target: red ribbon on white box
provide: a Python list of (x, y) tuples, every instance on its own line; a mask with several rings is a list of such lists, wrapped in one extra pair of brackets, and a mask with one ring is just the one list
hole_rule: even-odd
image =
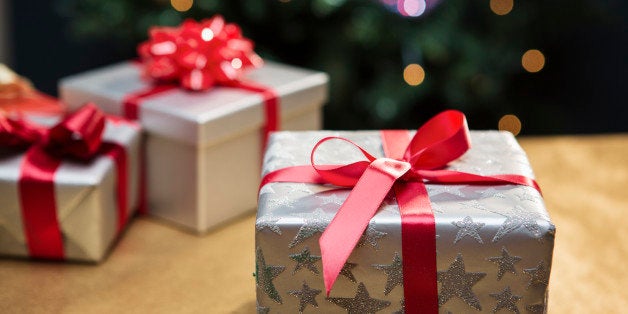
[(27, 247), (30, 257), (63, 260), (65, 256), (63, 239), (57, 211), (54, 177), (62, 162), (69, 159), (87, 162), (98, 156), (107, 156), (114, 161), (117, 180), (116, 192), (118, 213), (117, 232), (121, 231), (127, 223), (128, 209), (128, 157), (124, 146), (113, 142), (104, 142), (102, 138), (106, 117), (94, 104), (87, 104), (73, 114), (69, 115), (56, 125), (49, 129), (29, 122), (22, 118), (10, 119), (0, 115), (0, 147), (15, 149), (27, 149), (20, 167), (19, 184), (18, 190)]

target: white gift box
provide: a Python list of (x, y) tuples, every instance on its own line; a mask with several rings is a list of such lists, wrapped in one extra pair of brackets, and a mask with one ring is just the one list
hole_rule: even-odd
[[(66, 260), (95, 262), (102, 261), (116, 240), (118, 233), (117, 175), (115, 162), (108, 156), (98, 155), (87, 163), (64, 159), (61, 165), (55, 172), (54, 181), (57, 216), (63, 238), (64, 256)], [(20, 168), (26, 153), (0, 149), (0, 255), (22, 257), (29, 257), (28, 247), (24, 227), (19, 190)], [(128, 203), (127, 222), (137, 208), (138, 198), (140, 131), (139, 125), (125, 121), (112, 122), (108, 121), (103, 136), (103, 142), (115, 143), (124, 147), (127, 157), (127, 199)], [(51, 122), (55, 119), (47, 118), (47, 122)], [(28, 197), (41, 197), (36, 194)]]
[[(150, 214), (160, 217), (197, 232), (203, 232), (256, 208), (258, 186), (261, 167), (262, 145), (261, 127), (265, 124), (262, 94), (241, 89), (224, 87), (215, 87), (206, 92), (191, 92), (178, 88), (149, 97), (142, 102), (139, 109), (139, 120), (146, 133), (146, 152), (149, 210)], [(245, 79), (272, 88), (279, 96), (281, 130), (320, 130), (322, 105), (326, 101), (328, 76), (324, 73), (268, 62), (263, 67), (250, 71)], [(125, 62), (62, 79), (60, 86), (60, 95), (70, 108), (75, 108), (88, 101), (94, 102), (107, 113), (123, 115), (125, 97), (151, 87), (151, 83), (141, 78), (139, 65)]]

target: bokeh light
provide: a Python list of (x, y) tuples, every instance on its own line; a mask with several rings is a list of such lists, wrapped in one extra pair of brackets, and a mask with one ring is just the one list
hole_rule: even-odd
[(405, 16), (416, 17), (421, 15), (425, 12), (426, 6), (426, 2), (423, 0), (399, 0), (397, 3), (397, 8), (400, 13)]
[(542, 52), (536, 49), (532, 49), (527, 51), (523, 54), (521, 62), (524, 69), (529, 72), (533, 73), (538, 72), (542, 70), (545, 64), (545, 58)]
[(192, 6), (193, 4), (193, 0), (170, 0), (170, 2), (173, 8), (178, 11), (180, 12), (184, 12), (189, 10)]
[(404, 79), (407, 84), (412, 86), (416, 86), (421, 84), (424, 80), (425, 76), (425, 72), (423, 68), (418, 64), (410, 64), (405, 67), (403, 74)]
[(499, 122), (498, 123), (498, 129), (502, 131), (508, 131), (512, 133), (512, 134), (516, 136), (520, 133), (522, 126), (520, 119), (516, 116), (511, 114), (507, 114), (500, 118)]
[(510, 13), (513, 8), (513, 0), (490, 0), (490, 8), (492, 12), (498, 15), (505, 15), (509, 13)]

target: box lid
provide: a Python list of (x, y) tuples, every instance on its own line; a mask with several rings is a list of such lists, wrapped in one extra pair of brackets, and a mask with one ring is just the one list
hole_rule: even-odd
[[(242, 132), (258, 128), (264, 124), (263, 99), (261, 94), (236, 88), (222, 87), (215, 87), (205, 92), (193, 92), (180, 89), (175, 89), (147, 98), (141, 103), (139, 116), (142, 125), (148, 132), (179, 141), (199, 145), (215, 142)], [(60, 85), (60, 93), (62, 98), (71, 108), (75, 108), (88, 101), (93, 101), (109, 113), (123, 115), (123, 99), (129, 95), (151, 87), (151, 82), (141, 79), (139, 66), (131, 62), (124, 62), (62, 79)], [(327, 98), (327, 87), (328, 77), (325, 73), (308, 70), (266, 61), (263, 67), (249, 72), (245, 79), (273, 88), (280, 97), (281, 119), (285, 119), (317, 106), (321, 106)]]

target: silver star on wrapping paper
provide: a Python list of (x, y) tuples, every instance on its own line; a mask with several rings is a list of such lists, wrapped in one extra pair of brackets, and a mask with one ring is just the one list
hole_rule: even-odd
[(304, 219), (304, 224), (300, 228), (297, 233), (294, 239), (289, 243), (288, 247), (291, 248), (311, 237), (318, 233), (322, 233), (326, 228), (328, 224), (328, 219), (326, 219), (327, 215), (325, 213), (321, 208), (316, 208), (313, 213), (303, 214), (297, 214), (293, 215)]
[(454, 245), (459, 241), (466, 236), (471, 236), (480, 243), (483, 243), (483, 241), (478, 233), (479, 229), (483, 227), (486, 223), (475, 223), (470, 216), (465, 216), (462, 221), (458, 221), (452, 222), (453, 225), (459, 228), (458, 232), (454, 241)]
[(295, 267), (292, 273), (294, 275), (298, 271), (304, 267), (311, 271), (311, 272), (315, 274), (320, 274), (314, 263), (321, 260), (321, 256), (312, 255), (308, 247), (305, 247), (303, 251), (297, 254), (293, 254), (289, 255), (290, 259), (296, 261)]
[(433, 212), (438, 213), (444, 213), (444, 210), (443, 210), (441, 205), (437, 204), (438, 203), (431, 202), (430, 205), (432, 209)]
[(258, 288), (265, 292), (268, 297), (277, 303), (282, 304), (282, 300), (280, 294), (276, 289), (274, 285), (273, 280), (275, 278), (285, 270), (285, 266), (267, 265), (264, 258), (262, 251), (259, 246), (256, 251), (256, 281)]
[(439, 294), (439, 306), (441, 306), (453, 297), (455, 296), (463, 300), (469, 306), (477, 310), (481, 310), (481, 305), (479, 300), (472, 290), (472, 286), (486, 276), (486, 273), (478, 272), (466, 272), (462, 255), (458, 254), (454, 262), (449, 267), (447, 271), (438, 271), (437, 277), (437, 281), (442, 284), (440, 293)]
[(400, 300), (401, 308), (397, 311), (393, 312), (393, 314), (405, 314), (405, 299)]
[(458, 196), (462, 198), (466, 198), (466, 195), (459, 190), (467, 186), (461, 185), (455, 185), (437, 184), (431, 185), (433, 184), (429, 184), (425, 186), (430, 196), (434, 196), (445, 193)]
[(340, 275), (342, 275), (349, 279), (352, 282), (356, 283), (357, 282), (352, 272), (352, 269), (356, 267), (357, 265), (358, 264), (346, 262), (340, 272)]
[(545, 304), (539, 303), (535, 304), (531, 304), (526, 306), (526, 310), (533, 313), (543, 313), (545, 310)]
[(289, 183), (286, 188), (288, 194), (293, 194), (298, 192), (303, 193), (308, 195), (313, 193), (313, 191), (309, 188), (307, 184), (301, 183)]
[(359, 283), (357, 291), (355, 297), (351, 298), (327, 298), (327, 300), (347, 310), (348, 314), (356, 314), (375, 313), (391, 305), (389, 301), (375, 299), (371, 298), (368, 292), (364, 283)]
[(477, 192), (482, 195), (483, 198), (489, 198), (493, 197), (496, 198), (500, 198), (504, 199), (508, 197), (506, 195), (502, 193), (502, 190), (498, 190), (492, 187), (489, 188), (481, 191)]
[(532, 211), (528, 211), (518, 205), (514, 207), (505, 214), (497, 211), (497, 213), (506, 217), (505, 220), (498, 230), (493, 239), (492, 242), (496, 242), (500, 240), (508, 234), (522, 227), (523, 227), (534, 237), (539, 239), (543, 236), (541, 227), (536, 220), (542, 217), (537, 213)]
[(545, 265), (544, 261), (540, 261), (535, 268), (524, 269), (523, 272), (530, 276), (530, 280), (528, 284), (528, 288), (532, 286), (547, 286), (549, 281), (550, 269)]
[(260, 189), (259, 194), (260, 196), (264, 194), (275, 194), (276, 192), (272, 186), (272, 184), (266, 184)]
[(501, 280), (501, 279), (506, 272), (511, 272), (509, 273), (517, 274), (514, 265), (515, 263), (520, 261), (522, 257), (516, 256), (511, 256), (504, 246), (502, 247), (501, 256), (493, 257), (489, 257), (488, 260), (492, 262), (497, 264), (499, 268), (497, 276), (497, 280)]
[(270, 310), (270, 308), (261, 306), (257, 303), (256, 306), (256, 313), (259, 314), (268, 314)]
[(536, 196), (530, 193), (528, 189), (526, 189), (528, 188), (524, 189), (522, 193), (515, 194), (515, 195), (521, 202), (526, 201), (537, 202), (538, 200), (538, 196)]
[(273, 211), (279, 208), (293, 208), (293, 207), (296, 202), (295, 200), (290, 198), (286, 196), (278, 196), (280, 197), (271, 198), (267, 200), (268, 205), (269, 203), (268, 210), (269, 210)]
[(476, 209), (478, 210), (487, 211), (488, 209), (488, 207), (487, 207), (476, 200), (470, 200), (472, 201), (459, 202), (460, 206), (461, 205), (465, 208), (472, 210)]
[(278, 225), (275, 223), (278, 221), (283, 217), (275, 217), (273, 213), (271, 212), (257, 219), (256, 224), (256, 229), (258, 232), (263, 230), (267, 228), (268, 229), (277, 234), (281, 236), (282, 232)]
[(330, 195), (316, 195), (316, 198), (321, 199), (321, 205), (331, 204), (342, 205), (346, 199), (338, 196), (334, 193)]
[(379, 231), (375, 229), (375, 222), (370, 222), (367, 228), (357, 243), (356, 247), (361, 247), (367, 244), (367, 243), (376, 250), (380, 249), (378, 245), (378, 240), (382, 238), (387, 235), (387, 233)]
[(316, 296), (322, 292), (322, 290), (314, 289), (310, 288), (304, 280), (301, 290), (288, 291), (289, 294), (294, 296), (299, 299), (299, 313), (303, 313), (303, 312), (308, 304), (312, 305), (318, 309), (318, 304), (316, 300)]
[(402, 262), (399, 255), (396, 251), (395, 253), (392, 264), (386, 265), (377, 264), (371, 265), (378, 269), (383, 271), (387, 276), (386, 284), (384, 291), (385, 295), (388, 295), (395, 287), (399, 285), (403, 285), (403, 271)]
[(497, 300), (497, 305), (492, 309), (493, 313), (494, 313), (502, 309), (506, 309), (512, 312), (519, 314), (519, 310), (516, 305), (516, 301), (517, 302), (523, 298), (517, 295), (513, 295), (511, 291), (510, 287), (506, 287), (502, 292), (498, 293), (494, 293), (488, 294)]

